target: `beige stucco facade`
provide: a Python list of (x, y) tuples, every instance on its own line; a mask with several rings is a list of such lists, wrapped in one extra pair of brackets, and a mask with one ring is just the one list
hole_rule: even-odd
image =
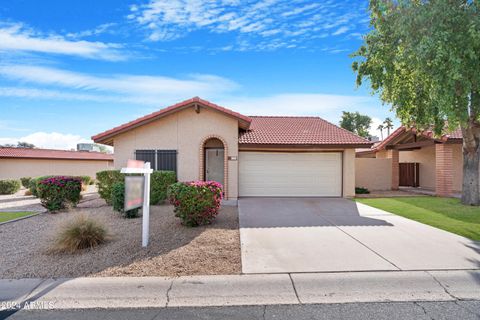
[[(400, 152), (400, 163), (405, 162), (415, 162), (420, 163), (419, 173), (420, 179), (420, 187), (435, 190), (435, 160), (436, 162), (435, 146), (427, 146), (429, 147), (424, 147), (418, 150)], [(463, 174), (463, 161), (462, 144), (451, 144), (453, 159), (452, 163), (453, 177), (453, 192), (461, 192), (462, 188)]]
[(355, 165), (356, 166), (355, 173), (355, 182), (357, 187), (363, 187), (373, 191), (382, 190), (390, 190), (392, 183), (392, 160), (388, 158), (355, 158)]
[(126, 165), (128, 159), (135, 159), (135, 149), (166, 149), (177, 150), (177, 173), (179, 181), (187, 181), (201, 179), (201, 165), (203, 157), (202, 152), (204, 142), (209, 138), (214, 137), (225, 142), (226, 168), (225, 172), (227, 199), (236, 199), (238, 195), (238, 160), (228, 160), (228, 156), (238, 158), (238, 120), (208, 108), (202, 108), (198, 114), (194, 108), (187, 108), (133, 129), (114, 137), (115, 160), (114, 165), (118, 169)]
[(344, 197), (355, 197), (355, 191), (356, 181), (355, 183), (356, 175), (356, 168), (355, 149), (345, 149), (343, 155), (343, 193)]
[[(216, 138), (223, 141), (225, 150), (225, 186), (227, 199), (234, 200), (238, 198), (238, 188), (239, 124), (237, 119), (218, 111), (208, 108), (186, 108), (116, 135), (112, 137), (115, 153), (114, 167), (118, 169), (125, 166), (128, 159), (135, 159), (135, 150), (144, 149), (164, 149), (177, 150), (177, 176), (180, 181), (203, 179), (203, 148), (206, 141), (211, 138)], [(342, 178), (343, 196), (352, 198), (355, 194), (355, 149), (322, 149), (283, 148), (270, 151), (301, 152), (305, 151), (314, 152), (338, 151), (343, 153), (342, 161), (343, 171)], [(266, 151), (259, 145), (260, 150)]]
[(436, 168), (435, 165), (436, 161), (435, 154), (435, 145), (430, 146), (421, 148), (421, 149), (410, 151), (399, 151), (399, 163), (419, 163), (419, 182), (421, 188), (431, 189), (435, 189), (435, 172)]
[(94, 179), (98, 171), (113, 169), (113, 161), (105, 160), (74, 160), (52, 159), (33, 159), (11, 158), (0, 158), (0, 179), (19, 179), (23, 177), (36, 177), (46, 175), (74, 175), (76, 176), (87, 175)]

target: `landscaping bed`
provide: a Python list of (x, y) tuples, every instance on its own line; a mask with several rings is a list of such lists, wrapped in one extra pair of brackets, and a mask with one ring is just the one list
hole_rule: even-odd
[[(173, 207), (169, 205), (152, 206), (150, 214), (150, 243), (148, 248), (141, 248), (141, 235), (142, 219), (124, 219), (109, 206), (105, 206), (103, 201), (103, 206), (89, 207), (82, 207), (55, 214), (41, 214), (34, 217), (0, 226), (0, 278), (34, 278), (94, 276), (169, 276), (225, 274), (239, 274), (241, 270), (241, 263), (237, 208), (224, 206), (217, 218), (211, 225), (189, 228), (180, 224), (180, 220), (174, 216)], [(75, 216), (81, 214), (101, 221), (112, 235), (112, 239), (105, 244), (92, 249), (87, 249), (75, 254), (53, 253), (49, 251), (59, 227)]]

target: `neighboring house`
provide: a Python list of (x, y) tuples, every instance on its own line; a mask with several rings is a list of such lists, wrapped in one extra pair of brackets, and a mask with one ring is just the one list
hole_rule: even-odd
[(40, 149), (0, 147), (0, 179), (18, 179), (24, 177), (36, 177), (46, 175), (74, 175), (76, 176), (87, 175), (95, 179), (96, 172), (109, 169), (113, 169), (113, 155), (96, 152), (85, 152), (45, 149)]
[[(357, 172), (363, 170), (367, 176), (377, 175), (390, 176), (390, 185), (384, 185), (384, 189), (396, 189), (400, 186), (418, 187), (434, 191), (437, 195), (448, 196), (462, 191), (463, 168), (462, 137), (461, 130), (459, 129), (439, 138), (435, 138), (432, 132), (418, 132), (412, 128), (401, 127), (396, 130), (383, 141), (374, 145), (369, 149), (357, 149)], [(362, 183), (367, 187), (370, 182), (360, 176), (357, 180), (357, 186)], [(384, 171), (384, 165), (388, 160), (391, 165)], [(376, 174), (372, 172), (373, 168), (377, 170)], [(375, 158), (376, 160), (365, 160)]]
[(320, 196), (343, 197), (354, 196), (355, 178), (355, 148), (369, 147), (371, 143), (318, 117), (249, 117), (195, 97), (91, 137), (95, 142), (115, 146), (114, 164), (117, 169), (126, 165), (128, 159), (137, 159), (150, 161), (155, 170), (175, 170), (180, 181), (197, 180), (214, 180), (222, 183), (227, 200), (234, 200), (238, 197), (257, 196)]

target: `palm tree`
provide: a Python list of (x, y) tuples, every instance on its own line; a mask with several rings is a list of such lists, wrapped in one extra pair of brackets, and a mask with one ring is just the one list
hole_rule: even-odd
[(381, 123), (377, 128), (378, 131), (379, 129), (381, 136), (381, 140), (383, 140), (383, 129), (385, 128)]
[(387, 130), (387, 135), (390, 135), (390, 129), (393, 129), (393, 121), (388, 117), (387, 117), (384, 122), (383, 125), (384, 123), (384, 128), (388, 129)]

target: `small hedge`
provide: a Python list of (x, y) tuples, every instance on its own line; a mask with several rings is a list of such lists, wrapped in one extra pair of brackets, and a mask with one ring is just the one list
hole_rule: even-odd
[(164, 202), (167, 198), (167, 190), (170, 185), (176, 183), (176, 173), (173, 171), (154, 171), (151, 175), (151, 185), (150, 204), (155, 205)]
[(23, 187), (28, 189), (29, 187), (30, 180), (33, 178), (29, 177), (23, 177), (21, 178), (20, 179), (21, 183)]
[(180, 182), (170, 185), (168, 189), (168, 198), (170, 202), (174, 207), (175, 216), (180, 218), (182, 220), (182, 224), (191, 227), (202, 225), (210, 224), (215, 218), (218, 215), (222, 197), (222, 185), (213, 181), (193, 181), (191, 182)]
[(80, 200), (81, 184), (81, 180), (75, 177), (59, 176), (55, 176), (38, 181), (37, 190), (38, 197), (41, 199), (41, 204), (50, 211), (56, 211), (72, 206), (76, 206)]
[(38, 183), (42, 180), (53, 177), (54, 176), (51, 175), (47, 176), (42, 176), (34, 178), (32, 178), (29, 182), (29, 189), (32, 195), (36, 197), (38, 197), (38, 193), (37, 191), (38, 187)]
[[(150, 191), (151, 189), (150, 200), (150, 205), (156, 205), (161, 203), (167, 199), (167, 190), (168, 186), (176, 182), (176, 175), (174, 171), (155, 171), (151, 174)], [(112, 196), (112, 191), (113, 185), (120, 182), (124, 183), (125, 175), (118, 170), (108, 170), (97, 172), (96, 177), (99, 196), (104, 199), (109, 205), (113, 205)]]
[(124, 203), (125, 199), (124, 195), (125, 191), (125, 184), (122, 182), (118, 182), (113, 185), (112, 190), (111, 198), (112, 200), (113, 209), (121, 213), (123, 217), (128, 218), (135, 218), (139, 216), (139, 208), (134, 209), (125, 211), (124, 208)]
[(21, 184), (19, 180), (0, 180), (0, 194), (5, 195), (13, 194), (20, 190)]
[(367, 188), (361, 187), (356, 187), (355, 189), (355, 193), (358, 194), (370, 194), (370, 192)]
[(124, 175), (118, 170), (106, 170), (97, 172), (96, 177), (99, 196), (106, 201), (108, 205), (112, 205), (112, 189), (114, 184), (120, 182), (124, 182)]
[(91, 184), (92, 178), (89, 176), (75, 176), (75, 178), (79, 179), (81, 181), (82, 185), (82, 191), (87, 191), (87, 186)]

